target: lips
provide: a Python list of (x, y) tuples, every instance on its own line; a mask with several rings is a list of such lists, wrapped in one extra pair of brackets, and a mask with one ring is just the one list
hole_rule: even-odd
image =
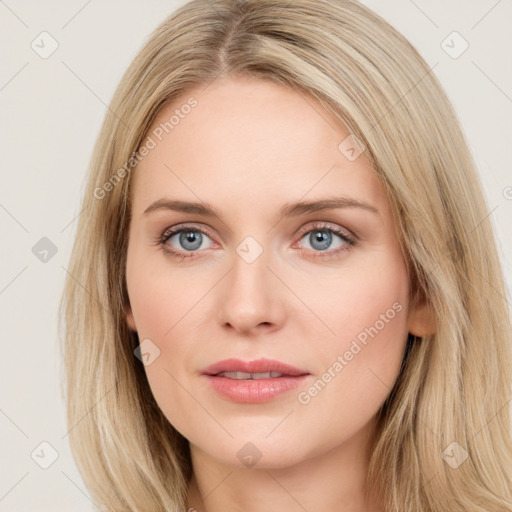
[(266, 374), (271, 373), (266, 378), (279, 376), (292, 376), (292, 377), (310, 374), (307, 370), (300, 369), (291, 365), (275, 360), (262, 358), (258, 360), (246, 361), (238, 359), (228, 359), (220, 361), (210, 366), (203, 370), (203, 374), (213, 376), (223, 373), (229, 373), (236, 372), (244, 374), (251, 374), (253, 378), (265, 378), (265, 376), (257, 374)]
[(305, 382), (311, 375), (308, 371), (279, 361), (262, 358), (254, 361), (244, 361), (237, 359), (227, 359), (214, 364), (203, 370), (202, 376), (218, 394), (228, 401), (249, 404), (256, 404), (269, 401), (278, 396), (294, 389)]

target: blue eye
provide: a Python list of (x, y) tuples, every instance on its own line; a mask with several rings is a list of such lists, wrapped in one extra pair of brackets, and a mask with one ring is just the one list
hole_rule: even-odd
[[(328, 258), (337, 256), (341, 253), (348, 250), (356, 244), (356, 240), (347, 231), (339, 229), (338, 227), (332, 227), (324, 223), (314, 223), (313, 228), (302, 232), (301, 240), (305, 238), (313, 249), (313, 257)], [(337, 248), (329, 249), (333, 242), (333, 234), (340, 241)]]
[(332, 245), (333, 241), (333, 234), (341, 239), (341, 235), (337, 234), (330, 230), (324, 229), (320, 230), (309, 231), (303, 238), (305, 238), (315, 250), (321, 251), (325, 251)]
[(193, 251), (199, 249), (202, 244), (203, 240), (203, 233), (196, 231), (187, 231), (183, 230), (174, 234), (179, 236), (178, 237), (179, 244), (188, 251)]
[[(195, 227), (183, 227), (183, 226), (177, 229), (168, 230), (161, 236), (160, 240), (170, 254), (181, 259), (189, 258), (194, 256), (194, 252), (201, 248), (204, 236), (208, 236), (208, 234), (202, 229)], [(185, 253), (169, 248), (169, 244), (167, 242), (173, 238), (177, 236), (178, 244), (184, 249)], [(186, 254), (187, 251), (191, 254)]]

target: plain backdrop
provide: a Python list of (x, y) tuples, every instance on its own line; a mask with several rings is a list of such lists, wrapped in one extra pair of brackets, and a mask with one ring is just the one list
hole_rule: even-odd
[[(1, 153), (0, 222), (2, 242), (0, 254), (0, 304), (3, 354), (0, 360), (0, 512), (79, 512), (98, 509), (90, 500), (70, 453), (61, 388), (62, 365), (57, 336), (57, 307), (68, 266), (87, 165), (110, 99), (124, 71), (157, 25), (184, 1), (72, 0), (28, 1), (0, 0), (0, 135)], [(511, 135), (512, 127), (512, 72), (510, 63), (512, 4), (506, 0), (364, 0), (366, 4), (390, 22), (413, 43), (437, 74), (456, 110), (481, 174), (489, 207), (489, 215), (495, 227), (509, 291), (512, 281), (512, 240), (510, 222), (512, 211)], [(40, 57), (44, 47), (48, 52), (54, 39), (59, 47), (47, 58)], [(46, 261), (41, 261), (37, 250), (42, 245), (50, 248)]]

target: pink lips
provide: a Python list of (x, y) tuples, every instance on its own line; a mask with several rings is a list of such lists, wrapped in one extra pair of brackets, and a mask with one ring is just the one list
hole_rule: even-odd
[(263, 373), (273, 371), (289, 376), (295, 376), (309, 374), (308, 370), (302, 370), (293, 366), (283, 363), (279, 361), (262, 358), (258, 360), (250, 361), (245, 361), (233, 358), (217, 362), (203, 370), (203, 373), (209, 375), (215, 375), (222, 372), (238, 371), (250, 373)]
[[(245, 361), (237, 359), (229, 359), (217, 362), (203, 370), (203, 375), (217, 392), (230, 400), (241, 403), (260, 403), (268, 401), (279, 395), (300, 385), (311, 374), (307, 371), (278, 361), (263, 358), (255, 361)], [(266, 373), (271, 372), (280, 373), (282, 376), (275, 377), (250, 379), (237, 379), (217, 375), (224, 372)]]

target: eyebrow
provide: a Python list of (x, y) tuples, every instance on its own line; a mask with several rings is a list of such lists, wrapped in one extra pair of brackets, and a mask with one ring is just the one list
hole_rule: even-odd
[[(280, 220), (286, 218), (329, 209), (348, 208), (359, 208), (379, 215), (379, 211), (374, 207), (358, 199), (347, 197), (334, 197), (311, 201), (301, 201), (294, 203), (285, 203), (280, 210), (279, 215)], [(196, 214), (208, 217), (222, 219), (222, 215), (211, 205), (205, 202), (189, 202), (162, 198), (152, 203), (144, 212), (145, 215), (158, 210), (170, 210), (179, 212)]]

